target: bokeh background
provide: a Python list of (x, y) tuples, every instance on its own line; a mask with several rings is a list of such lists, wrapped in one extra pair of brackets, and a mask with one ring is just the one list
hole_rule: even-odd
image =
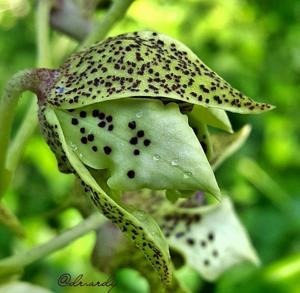
[[(275, 1), (269, 0), (136, 0), (129, 9), (126, 17), (110, 31), (110, 36), (129, 31), (149, 29), (162, 32), (180, 40), (187, 45), (208, 65), (233, 85), (251, 97), (276, 105), (277, 109), (263, 115), (247, 115), (229, 114), (235, 131), (248, 122), (253, 128), (250, 137), (241, 150), (222, 165), (216, 173), (219, 185), (233, 200), (241, 220), (246, 227), (262, 261), (261, 269), (247, 264), (240, 265), (228, 271), (215, 283), (206, 282), (188, 271), (185, 276), (195, 292), (288, 292), (295, 293), (300, 291), (300, 136), (300, 0)], [(16, 213), (26, 231), (26, 238), (20, 239), (6, 227), (0, 226), (0, 258), (28, 249), (53, 237), (60, 231), (82, 221), (79, 212), (69, 206), (67, 195), (73, 180), (71, 175), (63, 175), (58, 172), (55, 159), (37, 129), (27, 145), (12, 185), (5, 197), (5, 203)], [(27, 0), (0, 0), (0, 90), (14, 72), (36, 65), (35, 18), (36, 2)], [(27, 267), (22, 280), (37, 284), (57, 292), (83, 292), (88, 289), (70, 289), (58, 287), (56, 281), (61, 272), (69, 272), (75, 275), (83, 272), (90, 280), (107, 277), (95, 270), (90, 263), (90, 256), (95, 240), (95, 233), (90, 233), (62, 250)], [(128, 268), (118, 271), (116, 292), (149, 292), (146, 281), (136, 272)], [(55, 67), (77, 46), (75, 42), (59, 33), (51, 31), (51, 52)], [(15, 132), (30, 102), (26, 93), (19, 106), (14, 127)], [(105, 13), (106, 5), (102, 6), (96, 18)]]

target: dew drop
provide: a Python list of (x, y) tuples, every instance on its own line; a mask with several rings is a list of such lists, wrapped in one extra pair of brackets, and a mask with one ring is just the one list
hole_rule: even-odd
[(77, 145), (72, 142), (70, 142), (70, 146), (73, 151), (76, 151), (78, 149)]
[(55, 90), (56, 93), (60, 94), (64, 92), (65, 88), (63, 87), (57, 87)]
[(137, 118), (141, 118), (143, 116), (143, 112), (141, 111), (139, 112), (137, 112), (136, 115)]
[(187, 179), (191, 177), (192, 175), (192, 173), (188, 171), (184, 172), (184, 178)]
[(160, 160), (160, 156), (158, 154), (154, 154), (156, 155), (153, 155), (153, 160), (158, 161)]
[(175, 159), (171, 161), (171, 165), (174, 166), (178, 166), (178, 160)]

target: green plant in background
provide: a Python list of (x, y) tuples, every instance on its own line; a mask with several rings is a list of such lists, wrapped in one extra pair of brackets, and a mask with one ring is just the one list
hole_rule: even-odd
[[(107, 39), (73, 54), (57, 69), (36, 69), (20, 72), (9, 82), (1, 102), (1, 134), (2, 149), (1, 188), (4, 193), (14, 169), (4, 168), (5, 157), (9, 163), (8, 139), (13, 115), (13, 109), (21, 92), (28, 89), (36, 93), (38, 97), (40, 125), (45, 138), (56, 157), (60, 171), (75, 174), (79, 181), (75, 191), (87, 194), (98, 209), (127, 236), (129, 241), (107, 223), (93, 214), (83, 198), (81, 211), (87, 219), (79, 226), (44, 245), (35, 248), (28, 254), (14, 256), (0, 262), (1, 277), (20, 273), (26, 265), (62, 247), (89, 231), (99, 227), (92, 262), (100, 271), (118, 276), (119, 267), (134, 267), (147, 278), (152, 290), (185, 292), (191, 290), (180, 274), (183, 268), (194, 269), (205, 279), (214, 280), (231, 266), (244, 260), (249, 260), (258, 265), (258, 259), (240, 222), (234, 213), (230, 199), (222, 197), (213, 172), (226, 158), (240, 147), (250, 132), (250, 126), (245, 126), (234, 134), (225, 111), (241, 113), (259, 113), (273, 109), (271, 105), (257, 103), (233, 88), (199, 60), (196, 55), (180, 42), (159, 33), (147, 31), (121, 35)], [(102, 23), (104, 30), (114, 23), (113, 19), (131, 3), (116, 1)], [(3, 222), (17, 231), (19, 223), (3, 206)], [(96, 29), (85, 42), (85, 46), (103, 36), (104, 32)], [(230, 132), (209, 134), (209, 126)], [(219, 202), (211, 204), (209, 194), (215, 196)], [(105, 249), (103, 243), (107, 237)]]

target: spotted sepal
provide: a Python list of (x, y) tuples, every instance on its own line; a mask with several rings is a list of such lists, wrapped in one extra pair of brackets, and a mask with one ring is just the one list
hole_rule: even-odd
[(270, 110), (274, 107), (265, 103), (258, 103), (243, 94), (235, 89), (204, 64), (190, 49), (180, 42), (165, 35), (148, 31), (119, 35), (105, 40), (70, 56), (59, 69), (60, 75), (48, 98), (48, 102), (60, 108), (76, 108), (98, 102), (123, 98), (144, 96), (151, 97), (160, 97), (183, 101), (206, 107), (212, 107), (239, 113), (259, 113)]
[(53, 109), (47, 108), (45, 111), (45, 116), (49, 124), (56, 129), (62, 147), (70, 164), (74, 170), (74, 172), (81, 180), (87, 194), (101, 213), (114, 223), (141, 249), (145, 256), (151, 263), (160, 276), (163, 282), (167, 285), (171, 284), (172, 274), (172, 267), (169, 254), (168, 245), (161, 231), (155, 221), (148, 216), (140, 217), (139, 219), (137, 212), (132, 210), (128, 211), (122, 204), (114, 201), (111, 196), (106, 193), (99, 185), (88, 170), (84, 165), (71, 147), (67, 144), (60, 124)]
[(97, 170), (107, 169), (110, 175), (107, 181), (108, 186), (112, 189), (122, 191), (138, 190), (142, 188), (148, 188), (152, 190), (190, 190), (195, 191), (201, 189), (219, 197), (220, 192), (210, 165), (198, 140), (188, 122), (187, 116), (180, 112), (177, 104), (171, 103), (164, 105), (160, 100), (146, 99), (123, 99), (112, 101), (108, 101), (83, 107), (79, 109), (65, 110), (53, 108), (61, 125), (66, 141), (85, 165)]
[(243, 261), (248, 260), (255, 264), (259, 264), (258, 258), (251, 244), (247, 234), (244, 228), (235, 214), (232, 204), (228, 198), (224, 197), (219, 204), (212, 206), (207, 206), (196, 208), (174, 208), (162, 215), (161, 226), (168, 240), (170, 248), (174, 249), (183, 256), (186, 265), (196, 270), (205, 279), (212, 281), (219, 277), (225, 271), (234, 265)]

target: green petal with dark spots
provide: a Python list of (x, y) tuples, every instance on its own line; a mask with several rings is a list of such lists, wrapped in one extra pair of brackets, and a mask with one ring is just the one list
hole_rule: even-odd
[(168, 240), (171, 249), (175, 250), (183, 256), (186, 265), (196, 270), (205, 279), (212, 281), (219, 277), (221, 274), (232, 266), (245, 260), (253, 262), (255, 264), (259, 264), (259, 260), (250, 242), (246, 232), (235, 213), (229, 198), (223, 198), (220, 204), (209, 206), (205, 206), (198, 208), (170, 208), (170, 211), (165, 211), (161, 222), (161, 226)]
[(206, 107), (213, 107), (240, 113), (258, 113), (270, 110), (274, 107), (265, 103), (258, 103), (247, 97), (239, 91), (235, 89), (204, 64), (192, 51), (183, 44), (165, 35), (146, 31), (125, 34), (107, 39), (69, 57), (60, 69), (60, 77), (51, 91), (48, 98), (48, 102), (60, 108), (77, 108), (82, 106), (104, 101), (123, 98), (145, 96), (154, 98), (160, 97), (178, 100)]
[(138, 190), (142, 188), (148, 188), (154, 190), (171, 189), (184, 190), (204, 190), (219, 198), (220, 192), (210, 165), (202, 148), (197, 138), (189, 124), (187, 116), (179, 112), (178, 104), (172, 103), (165, 105), (159, 100), (145, 99), (121, 99), (123, 100), (108, 101), (84, 107), (70, 111), (54, 108), (57, 117), (61, 124), (66, 141), (85, 165), (98, 170), (107, 169), (110, 174), (107, 181), (108, 186), (112, 189), (121, 191)]
[(57, 118), (55, 112), (49, 108), (45, 112), (45, 116), (49, 124), (54, 128), (59, 139), (62, 147), (70, 164), (73, 168), (76, 174), (81, 180), (87, 194), (91, 199), (99, 210), (109, 219), (119, 227), (143, 252), (146, 257), (158, 272), (162, 280), (166, 284), (170, 284), (172, 276), (172, 268), (169, 255), (168, 246), (164, 237), (155, 221), (147, 215), (139, 213), (133, 210), (128, 211), (126, 208), (119, 203), (115, 202), (99, 185), (89, 171), (84, 165), (74, 151), (67, 143), (64, 136), (63, 131)]

